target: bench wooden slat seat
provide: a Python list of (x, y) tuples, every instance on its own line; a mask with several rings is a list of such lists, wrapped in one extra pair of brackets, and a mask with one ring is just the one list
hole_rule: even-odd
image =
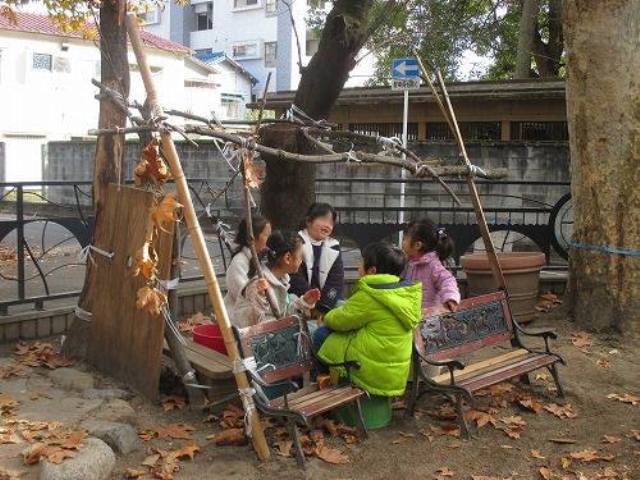
[[(360, 399), (367, 393), (349, 382), (322, 389), (315, 383), (299, 388), (293, 380), (307, 376), (315, 366), (315, 359), (305, 321), (301, 322), (297, 317), (292, 316), (240, 329), (234, 329), (239, 346), (240, 353), (256, 392), (253, 396), (257, 408), (265, 415), (277, 417), (285, 420), (296, 451), (296, 458), (299, 465), (304, 467), (305, 459), (297, 429), (297, 422), (309, 426), (312, 418), (346, 404), (354, 403), (357, 408), (360, 427), (365, 437), (367, 433), (362, 414)], [(348, 371), (359, 367), (356, 362), (346, 362), (342, 364), (329, 366), (343, 367)], [(279, 389), (282, 393), (276, 398), (268, 398), (276, 394), (273, 389)]]
[[(407, 414), (413, 415), (418, 398), (425, 393), (443, 393), (455, 398), (459, 423), (464, 433), (469, 434), (462, 407), (463, 399), (473, 403), (475, 392), (504, 381), (519, 377), (528, 380), (527, 374), (541, 368), (548, 368), (555, 381), (559, 396), (564, 396), (557, 369), (557, 363), (565, 364), (564, 360), (549, 349), (549, 338), (556, 339), (556, 334), (549, 330), (537, 331), (525, 330), (512, 317), (506, 293), (501, 291), (464, 300), (454, 314), (450, 312), (427, 316), (415, 333), (412, 376), (408, 397)], [(509, 341), (513, 349), (467, 366), (458, 360), (461, 356), (476, 352), (484, 348), (501, 344)], [(545, 349), (540, 351), (529, 348), (522, 344), (521, 336), (544, 338)], [(431, 378), (423, 370), (424, 365), (446, 367), (449, 371)]]
[[(232, 363), (229, 357), (197, 343), (190, 339), (184, 337), (185, 345), (185, 352), (189, 361), (198, 374), (213, 380), (227, 380), (233, 378)], [(170, 356), (170, 351), (165, 341), (164, 348), (164, 352)]]

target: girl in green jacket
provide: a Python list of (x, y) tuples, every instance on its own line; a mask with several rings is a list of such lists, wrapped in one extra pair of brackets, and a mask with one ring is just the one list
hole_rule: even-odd
[(371, 394), (383, 396), (401, 396), (404, 392), (409, 373), (411, 359), (413, 332), (421, 320), (422, 287), (419, 283), (402, 282), (399, 276), (405, 267), (405, 257), (401, 250), (381, 242), (368, 245), (363, 251), (363, 261), (359, 270), (360, 276), (352, 295), (343, 305), (328, 312), (324, 318), (325, 328), (318, 329), (314, 337), (314, 343), (319, 346), (318, 357), (326, 363), (341, 363), (345, 361), (358, 361), (362, 368), (352, 371), (352, 379), (354, 383)]

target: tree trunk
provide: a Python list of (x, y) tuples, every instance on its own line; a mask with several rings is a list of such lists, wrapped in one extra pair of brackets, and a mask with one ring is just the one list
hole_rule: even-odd
[(594, 246), (640, 250), (640, 99), (640, 84), (637, 80), (637, 73), (640, 69), (640, 3), (636, 0), (618, 0), (605, 2), (586, 0), (565, 0), (565, 34), (568, 60), (567, 93), (572, 179), (572, 194), (574, 213), (573, 247), (570, 258), (570, 299), (575, 320), (586, 328), (601, 329), (613, 328), (630, 336), (640, 336), (640, 257), (595, 251)]
[(558, 77), (560, 72), (561, 60), (564, 48), (562, 28), (562, 0), (549, 0), (549, 38), (548, 43), (545, 43), (537, 26), (534, 33), (534, 40), (533, 53), (538, 73), (541, 78)]
[[(355, 58), (370, 34), (369, 25), (374, 0), (337, 0), (327, 18), (320, 41), (319, 49), (303, 72), (294, 100), (294, 104), (312, 118), (318, 120), (327, 118), (355, 64)], [(274, 224), (277, 228), (297, 229), (309, 206), (315, 200), (315, 166), (301, 164), (266, 158), (267, 164), (265, 181), (262, 187), (262, 211)], [(264, 128), (261, 132), (261, 142), (268, 146), (282, 148), (299, 153), (309, 153), (312, 147), (299, 133), (295, 127), (284, 125), (275, 125)]]
[[(129, 92), (129, 71), (127, 55), (127, 42), (125, 22), (120, 16), (123, 0), (101, 2), (100, 15), (101, 81), (104, 85), (120, 93), (127, 99)], [(109, 183), (120, 182), (122, 178), (122, 166), (125, 144), (123, 135), (100, 135), (97, 140), (93, 187), (93, 198), (95, 214), (93, 238), (100, 229), (108, 228), (100, 219)], [(85, 358), (90, 324), (86, 321), (75, 317), (63, 346), (63, 352), (69, 357)], [(103, 98), (100, 102), (99, 128), (125, 127), (126, 123), (126, 115), (109, 100)], [(96, 294), (95, 281), (95, 268), (89, 259), (87, 266), (83, 288), (78, 303), (81, 309), (91, 312), (93, 299)]]
[(516, 62), (514, 78), (519, 79), (523, 79), (531, 77), (531, 56), (533, 51), (534, 41), (534, 37), (536, 29), (539, 7), (539, 0), (522, 0), (522, 11), (520, 20)]

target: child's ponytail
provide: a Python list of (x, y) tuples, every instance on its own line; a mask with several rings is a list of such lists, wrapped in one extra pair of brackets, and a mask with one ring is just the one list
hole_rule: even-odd
[(454, 243), (452, 239), (448, 234), (444, 228), (437, 228), (436, 230), (437, 242), (434, 250), (435, 250), (440, 260), (444, 263), (448, 259), (453, 256), (455, 247)]
[(453, 256), (454, 252), (454, 244), (453, 240), (448, 234), (444, 228), (439, 227), (429, 219), (426, 218), (409, 223), (405, 231), (405, 235), (409, 236), (413, 242), (422, 242), (421, 253), (435, 251), (439, 258), (443, 263)]

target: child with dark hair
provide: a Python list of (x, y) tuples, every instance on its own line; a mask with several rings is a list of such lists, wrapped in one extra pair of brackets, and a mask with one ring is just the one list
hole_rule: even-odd
[(460, 301), (460, 294), (455, 277), (443, 264), (453, 255), (454, 246), (453, 241), (447, 233), (444, 228), (438, 228), (429, 218), (409, 223), (405, 230), (402, 245), (403, 250), (409, 260), (402, 276), (407, 280), (422, 282), (422, 308), (443, 307), (450, 311), (455, 311)]
[[(236, 248), (232, 254), (232, 259), (226, 271), (226, 283), (227, 293), (225, 297), (225, 303), (230, 313), (230, 317), (233, 318), (232, 311), (241, 292), (245, 287), (249, 281), (249, 271), (251, 264), (251, 252), (249, 246), (249, 236), (246, 219), (242, 219), (239, 223), (235, 240)], [(259, 256), (266, 248), (267, 244), (267, 240), (271, 234), (271, 224), (266, 218), (259, 215), (252, 215), (252, 224), (255, 241), (255, 246)]]
[(337, 302), (343, 298), (344, 269), (341, 255), (339, 242), (330, 236), (334, 228), (337, 215), (335, 209), (327, 203), (313, 203), (309, 209), (306, 216), (304, 228), (298, 233), (303, 240), (303, 261), (298, 272), (291, 276), (291, 292), (297, 295), (301, 295), (312, 287), (321, 290), (321, 297), (316, 307), (321, 313), (325, 313), (335, 306)]
[(278, 308), (283, 316), (296, 314), (304, 317), (309, 315), (309, 311), (313, 308), (320, 297), (320, 291), (312, 288), (300, 297), (289, 293), (289, 275), (298, 271), (302, 260), (302, 239), (295, 233), (285, 235), (279, 231), (274, 231), (266, 242), (266, 267), (263, 271), (264, 278), (257, 278), (253, 266), (249, 272), (250, 280), (239, 296), (234, 309), (234, 324), (244, 327), (275, 319), (272, 312), (266, 296), (267, 288), (272, 288)]
[(350, 298), (342, 305), (328, 312), (324, 318), (324, 325), (314, 333), (314, 343), (320, 360), (329, 364), (357, 360), (361, 368), (352, 372), (352, 381), (371, 394), (383, 396), (398, 396), (403, 394), (409, 373), (412, 348), (413, 331), (421, 320), (421, 285), (400, 280), (400, 275), (405, 266), (405, 256), (401, 250), (391, 245), (381, 242), (368, 245), (363, 251), (363, 259), (359, 271), (360, 277)]

